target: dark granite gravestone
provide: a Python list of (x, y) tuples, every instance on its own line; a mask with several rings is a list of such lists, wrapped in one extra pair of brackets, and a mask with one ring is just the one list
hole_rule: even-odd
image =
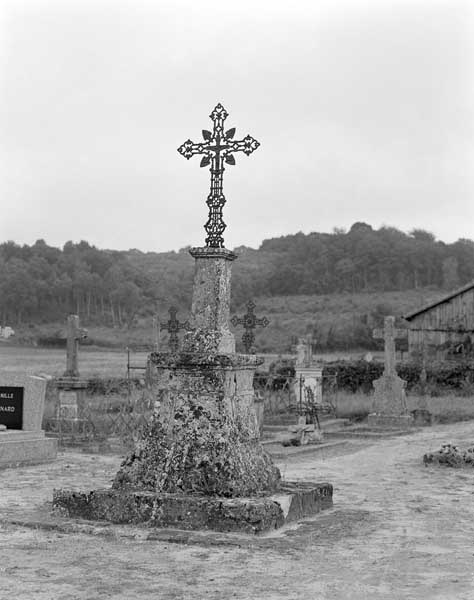
[(0, 467), (47, 462), (55, 459), (57, 454), (57, 441), (46, 437), (42, 428), (42, 424), (46, 387), (46, 380), (40, 377), (32, 376), (21, 373), (0, 372), (0, 425)]
[(23, 405), (24, 387), (0, 386), (0, 424), (5, 426), (9, 429), (21, 430), (23, 425)]

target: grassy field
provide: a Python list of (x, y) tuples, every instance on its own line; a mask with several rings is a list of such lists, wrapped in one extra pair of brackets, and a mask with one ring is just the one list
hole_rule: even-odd
[[(46, 349), (15, 346), (3, 343), (0, 347), (0, 371), (17, 372), (40, 375), (61, 376), (66, 368), (66, 356), (64, 350)], [(82, 376), (87, 377), (125, 377), (127, 373), (127, 355), (125, 351), (101, 350), (85, 348), (80, 350), (79, 363), (79, 369)], [(130, 357), (134, 364), (144, 366), (146, 361), (146, 353), (135, 353)], [(142, 371), (135, 371), (136, 375)]]
[[(52, 349), (18, 346), (8, 343), (2, 343), (0, 347), (0, 370), (12, 372), (24, 372), (30, 374), (44, 374), (52, 376), (61, 376), (66, 368), (66, 357), (65, 350), (59, 349)], [(103, 349), (81, 347), (79, 358), (79, 369), (82, 376), (87, 377), (125, 377), (127, 373), (127, 354), (125, 350)], [(340, 359), (360, 358), (363, 354), (363, 350), (352, 352), (341, 352), (325, 353), (314, 357), (324, 361)], [(143, 352), (130, 353), (130, 364), (144, 366), (146, 362), (147, 353)], [(278, 354), (261, 355), (264, 360), (263, 368), (268, 368), (269, 363), (278, 358)], [(383, 353), (373, 352), (373, 356), (383, 361)], [(131, 376), (136, 376), (142, 372), (137, 370)], [(286, 354), (282, 357), (292, 357)]]

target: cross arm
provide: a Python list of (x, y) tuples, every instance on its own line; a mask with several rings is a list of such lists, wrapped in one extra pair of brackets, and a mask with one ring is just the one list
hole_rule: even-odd
[(266, 316), (261, 318), (257, 318), (256, 320), (256, 324), (263, 327), (267, 327), (269, 325), (269, 321)]
[(79, 328), (75, 330), (74, 334), (74, 338), (78, 340), (80, 339), (84, 339), (88, 337), (88, 330), (83, 328)]
[(188, 139), (178, 148), (178, 152), (182, 155), (189, 160), (193, 156), (198, 154), (202, 154), (207, 156), (211, 156), (211, 151), (208, 149), (210, 145), (209, 139), (203, 142), (195, 143)]
[(257, 149), (260, 145), (260, 143), (250, 135), (247, 135), (244, 139), (239, 141), (235, 141), (229, 140), (227, 143), (228, 148), (228, 152), (237, 152), (242, 151), (248, 156)]
[(244, 318), (233, 316), (230, 320), (231, 324), (235, 327), (239, 325), (245, 324), (244, 323)]

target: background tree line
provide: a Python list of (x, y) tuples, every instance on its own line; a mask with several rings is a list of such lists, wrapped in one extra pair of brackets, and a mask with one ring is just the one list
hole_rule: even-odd
[[(232, 295), (233, 309), (239, 307), (250, 298), (320, 294), (397, 291), (429, 287), (449, 290), (474, 279), (474, 240), (462, 239), (450, 244), (435, 240), (433, 235), (423, 230), (414, 230), (409, 235), (389, 226), (375, 230), (369, 225), (358, 222), (347, 232), (337, 229), (332, 233), (301, 233), (265, 240), (258, 250), (242, 247), (235, 249), (240, 258), (234, 263)], [(172, 303), (185, 312), (189, 310), (193, 275), (193, 261), (186, 247), (177, 252), (156, 253), (152, 252), (101, 250), (84, 241), (79, 243), (67, 242), (62, 249), (49, 246), (41, 239), (34, 244), (21, 246), (11, 241), (0, 244), (0, 325), (15, 325), (63, 321), (67, 313), (79, 313), (84, 323), (114, 326), (131, 326), (136, 317), (159, 313), (164, 315)]]

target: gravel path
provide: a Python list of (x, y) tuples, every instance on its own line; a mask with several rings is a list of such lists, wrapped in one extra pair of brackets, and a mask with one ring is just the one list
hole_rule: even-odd
[(39, 530), (7, 524), (5, 520), (26, 515), (50, 500), (54, 487), (86, 489), (109, 486), (120, 459), (66, 453), (54, 464), (0, 471), (0, 516), (5, 522), (0, 528), (0, 599), (11, 600), (176, 599), (254, 599), (409, 600), (413, 599), (474, 600), (474, 470), (464, 469), (455, 470), (422, 466), (422, 455), (448, 441), (465, 447), (474, 441), (474, 422), (465, 422), (425, 429), (411, 435), (379, 441), (349, 454), (333, 456), (322, 453), (278, 463), (285, 478), (330, 481), (334, 484), (334, 508), (299, 529), (298, 536), (268, 540), (268, 547), (242, 548), (235, 546), (188, 545)]

